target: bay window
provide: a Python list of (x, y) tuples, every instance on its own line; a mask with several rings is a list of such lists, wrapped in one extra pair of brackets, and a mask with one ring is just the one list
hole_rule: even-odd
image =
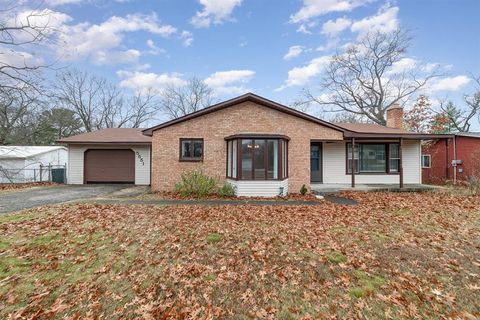
[(287, 148), (288, 144), (287, 139), (283, 138), (269, 137), (244, 137), (240, 138), (231, 138), (227, 140), (227, 178), (239, 180), (279, 180), (287, 178)]
[(352, 158), (352, 144), (348, 142), (346, 155), (347, 171), (348, 175), (352, 173), (352, 161), (356, 162), (355, 163), (355, 173), (366, 173), (375, 174), (390, 173), (394, 174), (399, 173), (400, 155), (399, 143), (357, 143), (355, 144), (353, 161)]

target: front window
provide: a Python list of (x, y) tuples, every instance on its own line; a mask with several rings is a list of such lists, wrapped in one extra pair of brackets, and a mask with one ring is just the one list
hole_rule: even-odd
[[(227, 177), (240, 180), (272, 180), (285, 179), (287, 176), (287, 144), (286, 140), (278, 138), (273, 139), (267, 138), (239, 138), (227, 141)], [(241, 169), (237, 171), (237, 165)]]
[(347, 147), (347, 173), (352, 173), (352, 161), (354, 161), (355, 165), (355, 173), (399, 173), (400, 157), (399, 143), (359, 143), (355, 144), (354, 156), (352, 160), (352, 144), (348, 142)]
[(180, 139), (180, 160), (183, 161), (202, 161), (203, 159), (203, 139), (191, 139), (184, 138)]

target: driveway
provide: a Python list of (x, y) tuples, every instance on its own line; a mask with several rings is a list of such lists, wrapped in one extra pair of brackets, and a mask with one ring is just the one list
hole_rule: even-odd
[(0, 194), (0, 213), (6, 213), (39, 206), (58, 203), (66, 202), (74, 200), (100, 198), (108, 195), (112, 193), (120, 191), (124, 189), (132, 188), (132, 185), (63, 185), (58, 187), (44, 187), (5, 192)]

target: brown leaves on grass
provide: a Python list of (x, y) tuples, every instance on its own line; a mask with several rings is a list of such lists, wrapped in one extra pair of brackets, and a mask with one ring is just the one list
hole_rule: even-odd
[(15, 190), (26, 189), (34, 187), (49, 186), (57, 185), (56, 183), (48, 182), (34, 182), (30, 183), (0, 183), (0, 191)]
[(316, 206), (247, 206), (199, 207), (195, 206), (167, 207), (98, 205), (65, 205), (29, 210), (32, 219), (0, 219), (0, 306), (0, 318), (89, 318), (202, 319), (225, 318), (302, 319), (315, 318), (427, 318), (437, 316), (448, 318), (479, 317), (479, 258), (480, 198), (416, 193), (345, 193), (359, 202), (359, 206), (342, 206), (326, 203)]

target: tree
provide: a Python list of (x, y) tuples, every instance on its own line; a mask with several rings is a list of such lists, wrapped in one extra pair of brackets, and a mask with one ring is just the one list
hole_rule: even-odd
[(448, 116), (444, 113), (438, 113), (436, 114), (435, 114), (430, 124), (430, 132), (436, 134), (440, 134), (451, 133), (454, 127), (451, 121)]
[(31, 47), (45, 44), (51, 40), (53, 35), (58, 31), (53, 26), (55, 18), (53, 12), (49, 10), (40, 10), (21, 11), (26, 8), (21, 6), (21, 2), (12, 1), (8, 3), (2, 3), (3, 7), (0, 12), (0, 90), (15, 90), (24, 95), (30, 94), (34, 91), (40, 92), (41, 78), (41, 70), (52, 65), (46, 64), (29, 52)]
[(414, 132), (425, 133), (430, 131), (430, 126), (432, 119), (432, 113), (431, 104), (428, 98), (424, 95), (420, 95), (417, 99), (415, 103), (410, 110), (406, 112), (404, 116), (407, 129)]
[(68, 109), (60, 108), (54, 108), (52, 109), (43, 111), (39, 116), (38, 125), (35, 132), (35, 144), (46, 145), (54, 144), (56, 140), (80, 133), (82, 129), (82, 123), (78, 117), (76, 116), (74, 112)]
[[(435, 71), (429, 72), (423, 71), (419, 68), (411, 66), (411, 61), (404, 57), (412, 39), (407, 32), (399, 29), (393, 32), (372, 32), (363, 37), (355, 44), (347, 46), (345, 50), (334, 55), (331, 59), (324, 72), (324, 76), (320, 84), (320, 94), (313, 93), (308, 89), (304, 91), (304, 95), (308, 101), (316, 103), (332, 112), (338, 112), (345, 111), (368, 118), (371, 122), (386, 125), (386, 109), (392, 105), (398, 103), (403, 104), (414, 94), (426, 85), (428, 81), (437, 75)], [(405, 67), (405, 61), (410, 63), (410, 67)]]
[(474, 93), (470, 94), (465, 94), (464, 97), (465, 106), (466, 107), (462, 108), (456, 105), (451, 101), (442, 102), (440, 105), (441, 113), (448, 119), (452, 126), (455, 131), (462, 132), (469, 132), (473, 121), (477, 118), (480, 122), (480, 77), (473, 77), (476, 87)]
[(161, 104), (163, 112), (169, 116), (172, 119), (178, 118), (185, 115), (202, 109), (211, 105), (214, 99), (213, 90), (200, 79), (193, 77), (187, 81), (187, 84), (183, 85), (168, 85), (161, 93)]
[(103, 128), (122, 127), (139, 127), (151, 118), (158, 110), (157, 105), (154, 100), (155, 97), (149, 89), (142, 93), (138, 93), (131, 97), (125, 97), (125, 94), (116, 86), (110, 83), (104, 78), (98, 77), (87, 72), (74, 69), (69, 69), (58, 74), (57, 79), (53, 86), (53, 95), (58, 105), (62, 108), (69, 109), (79, 118), (83, 125), (85, 131), (89, 132)]

